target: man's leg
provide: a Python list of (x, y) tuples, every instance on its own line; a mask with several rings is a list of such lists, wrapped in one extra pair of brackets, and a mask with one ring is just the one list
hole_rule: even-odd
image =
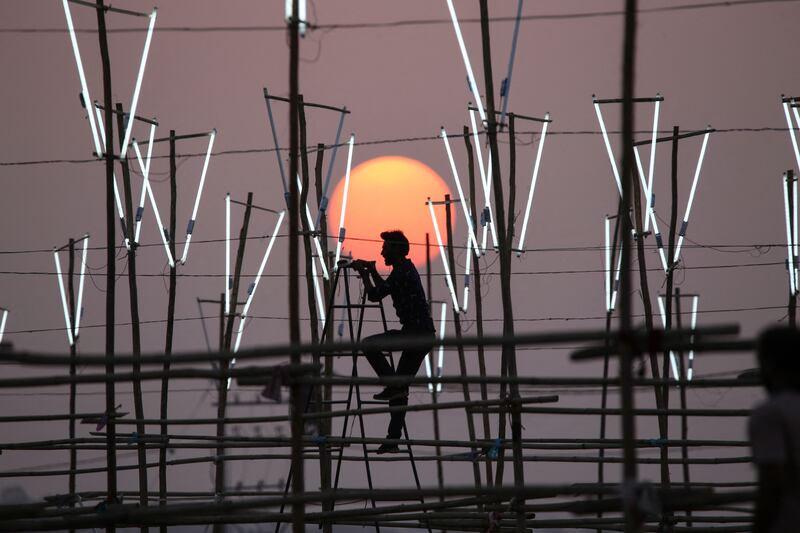
[[(397, 366), (396, 375), (404, 375), (413, 378), (432, 347), (430, 347), (414, 350), (407, 350), (403, 352)], [(387, 432), (387, 438), (397, 439), (401, 438), (402, 430), (404, 426), (406, 411), (392, 412)], [(390, 406), (408, 406), (408, 397), (405, 395), (389, 402)]]
[[(364, 347), (364, 353), (365, 357), (375, 372), (378, 377), (391, 376), (396, 375), (394, 370), (381, 350), (369, 347)], [(390, 330), (386, 332), (370, 336), (363, 339), (364, 344), (378, 344), (386, 341), (396, 336), (399, 332), (395, 330)]]

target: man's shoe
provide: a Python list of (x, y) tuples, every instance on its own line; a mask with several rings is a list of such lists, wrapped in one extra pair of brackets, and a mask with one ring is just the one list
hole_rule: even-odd
[(380, 446), (376, 451), (377, 454), (395, 453), (399, 453), (399, 448), (397, 444), (391, 443), (385, 443), (380, 445)]
[(374, 395), (372, 399), (379, 401), (387, 401), (389, 402), (398, 399), (403, 398), (408, 396), (408, 388), (404, 387), (388, 386), (382, 391)]

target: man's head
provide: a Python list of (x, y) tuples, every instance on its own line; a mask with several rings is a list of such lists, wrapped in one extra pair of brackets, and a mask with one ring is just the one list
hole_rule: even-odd
[(800, 331), (794, 328), (784, 326), (770, 327), (759, 335), (757, 346), (757, 357), (763, 382), (768, 391), (772, 393), (787, 388), (800, 390)]
[(385, 264), (388, 266), (395, 265), (400, 260), (406, 257), (409, 252), (409, 241), (400, 229), (399, 230), (385, 231), (379, 235), (384, 242), (381, 251), (381, 255), (384, 259)]

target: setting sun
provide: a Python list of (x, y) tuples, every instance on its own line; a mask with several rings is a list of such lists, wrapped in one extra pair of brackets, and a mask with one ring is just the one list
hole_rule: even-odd
[[(386, 271), (380, 256), (380, 233), (385, 230), (399, 229), (405, 233), (411, 243), (409, 257), (418, 267), (425, 263), (425, 234), (430, 233), (431, 259), (436, 258), (439, 254), (430, 215), (426, 203), (427, 197), (439, 202), (450, 191), (444, 180), (431, 168), (416, 160), (400, 156), (383, 156), (366, 161), (352, 169), (345, 221), (346, 235), (343, 249), (352, 253), (354, 258), (376, 260), (379, 269)], [(328, 221), (331, 235), (336, 235), (341, 210), (344, 188), (344, 178), (335, 189), (330, 201)], [(441, 206), (435, 210), (442, 237), (446, 240), (445, 211)], [(455, 230), (457, 212), (453, 211), (452, 222)]]

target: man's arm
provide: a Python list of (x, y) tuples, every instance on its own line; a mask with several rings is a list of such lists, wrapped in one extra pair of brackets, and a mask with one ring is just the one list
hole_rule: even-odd
[(360, 276), (364, 285), (369, 301), (379, 301), (389, 293), (387, 284), (377, 271), (375, 263), (362, 260), (356, 260), (351, 263)]

